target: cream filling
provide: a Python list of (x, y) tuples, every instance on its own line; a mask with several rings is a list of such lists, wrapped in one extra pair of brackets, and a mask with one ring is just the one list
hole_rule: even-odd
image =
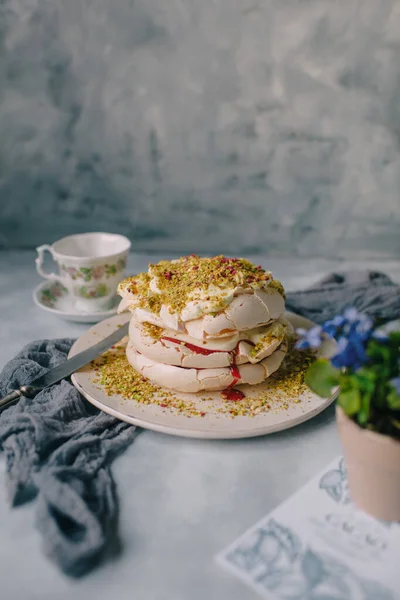
[(161, 338), (157, 339), (148, 334), (144, 325), (133, 318), (130, 323), (129, 334), (131, 343), (139, 352), (157, 362), (189, 368), (206, 368), (225, 367), (234, 363), (238, 365), (248, 363), (256, 364), (274, 352), (284, 340), (290, 326), (284, 318), (265, 327), (261, 327), (246, 331), (238, 332), (231, 336), (201, 341), (186, 334), (180, 334), (163, 329)]
[(244, 293), (234, 296), (225, 309), (214, 316), (210, 314), (205, 314), (198, 318), (184, 321), (178, 313), (171, 314), (166, 305), (162, 306), (159, 314), (138, 307), (138, 298), (128, 294), (124, 296), (119, 306), (119, 312), (129, 309), (137, 321), (150, 323), (166, 329), (180, 333), (185, 333), (194, 338), (201, 340), (214, 337), (231, 336), (237, 331), (242, 331), (265, 325), (277, 319), (284, 314), (285, 306), (283, 297), (274, 289), (267, 289), (263, 291), (255, 291), (251, 293)]
[(244, 364), (237, 367), (240, 374), (240, 381), (236, 380), (229, 367), (221, 368), (207, 368), (203, 369), (185, 368), (159, 363), (137, 352), (131, 343), (128, 343), (126, 354), (128, 360), (132, 367), (146, 378), (160, 386), (179, 391), (192, 393), (204, 391), (213, 391), (222, 390), (234, 385), (247, 384), (254, 385), (262, 382), (278, 369), (287, 351), (287, 345), (284, 341), (277, 350), (263, 360), (256, 364)]
[[(233, 287), (220, 287), (212, 284), (205, 290), (199, 288), (188, 294), (188, 301), (183, 309), (178, 313), (174, 313), (166, 304), (165, 309), (170, 313), (172, 318), (177, 314), (179, 320), (184, 322), (200, 318), (201, 316), (212, 313), (217, 313), (223, 311), (233, 300), (237, 295), (250, 294), (256, 291), (262, 291), (267, 289), (273, 278), (267, 281), (253, 282), (248, 287), (244, 288), (238, 285)], [(162, 293), (158, 285), (158, 276), (154, 276), (150, 279), (149, 288), (153, 293), (158, 294)], [(151, 276), (152, 270), (150, 267), (149, 273)]]

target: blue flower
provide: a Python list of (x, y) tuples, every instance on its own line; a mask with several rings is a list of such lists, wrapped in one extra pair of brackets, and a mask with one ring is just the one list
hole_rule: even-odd
[(301, 328), (297, 329), (296, 332), (301, 338), (295, 343), (295, 348), (300, 350), (312, 348), (313, 349), (319, 348), (323, 340), (322, 333), (322, 326), (314, 326), (308, 330)]
[(340, 315), (339, 315), (330, 320), (326, 321), (323, 325), (322, 328), (324, 333), (325, 333), (330, 337), (335, 337), (335, 336), (340, 328), (346, 323), (346, 320), (344, 316)]
[(353, 323), (359, 321), (359, 319), (365, 316), (357, 310), (357, 309), (353, 307), (349, 307), (344, 310), (343, 315), (344, 319), (350, 323)]
[(361, 320), (354, 324), (354, 330), (360, 338), (366, 341), (371, 337), (373, 330), (373, 321), (369, 317), (365, 316), (365, 318)]
[(350, 368), (355, 371), (368, 361), (366, 350), (367, 343), (374, 334), (373, 327), (373, 321), (369, 316), (361, 313), (354, 307), (349, 307), (344, 310), (342, 315), (338, 315), (332, 319), (325, 322), (322, 327), (316, 326), (307, 331), (303, 329), (297, 331), (301, 338), (296, 345), (297, 349), (318, 348), (321, 344), (322, 340), (327, 336), (338, 340), (338, 345), (336, 354), (331, 360), (331, 364), (336, 368)]
[(366, 363), (368, 359), (363, 342), (358, 336), (353, 334), (352, 336), (348, 338), (343, 336), (338, 339), (337, 353), (331, 358), (331, 364), (336, 368), (351, 368), (355, 371), (357, 370)]
[(397, 394), (400, 396), (400, 376), (399, 376), (390, 380), (390, 383), (394, 389), (395, 389)]
[(343, 335), (347, 337), (356, 332), (358, 337), (365, 341), (371, 336), (373, 325), (372, 319), (366, 315), (359, 312), (353, 307), (349, 307), (344, 310), (343, 315), (339, 315), (325, 322), (322, 327), (323, 332), (329, 336), (335, 338)]
[[(373, 322), (371, 318), (356, 311), (352, 311), (350, 314), (352, 318), (347, 320), (342, 329), (343, 334), (348, 337), (355, 335), (363, 341), (367, 341), (371, 337), (373, 328)], [(355, 318), (355, 313), (357, 313), (357, 318)]]

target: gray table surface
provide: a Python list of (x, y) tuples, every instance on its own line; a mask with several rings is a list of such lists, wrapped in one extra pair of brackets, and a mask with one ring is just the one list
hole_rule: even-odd
[[(59, 573), (55, 566), (42, 555), (39, 536), (34, 527), (34, 502), (12, 510), (8, 506), (3, 480), (5, 467), (4, 457), (0, 454), (0, 599), (8, 600), (104, 600), (112, 597), (121, 600), (251, 600), (259, 597), (238, 580), (222, 570), (214, 561), (215, 554), (286, 498), (341, 452), (331, 407), (314, 419), (291, 430), (255, 439), (228, 441), (197, 441), (143, 431), (128, 450), (114, 462), (113, 469), (121, 504), (120, 530), (123, 548), (121, 555), (79, 581), (71, 580)], [(34, 339), (79, 336), (87, 326), (64, 322), (36, 307), (32, 300), (32, 290), (40, 282), (34, 270), (34, 252), (4, 252), (0, 253), (0, 321), (1, 325), (0, 368), (26, 343)], [(368, 268), (382, 270), (400, 282), (400, 262), (344, 262), (313, 259), (264, 259), (260, 257), (248, 257), (269, 268), (287, 289), (301, 289), (331, 270)], [(129, 263), (129, 273), (145, 269), (149, 260), (156, 261), (159, 256), (131, 255)]]

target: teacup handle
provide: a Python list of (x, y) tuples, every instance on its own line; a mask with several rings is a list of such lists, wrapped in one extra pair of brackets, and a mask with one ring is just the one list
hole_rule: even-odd
[(53, 251), (51, 246), (47, 244), (35, 248), (39, 256), (35, 260), (37, 272), (39, 273), (39, 275), (46, 279), (57, 281), (62, 281), (61, 277), (54, 273), (47, 273), (43, 270), (44, 254), (47, 249), (51, 255), (54, 261), (55, 259)]

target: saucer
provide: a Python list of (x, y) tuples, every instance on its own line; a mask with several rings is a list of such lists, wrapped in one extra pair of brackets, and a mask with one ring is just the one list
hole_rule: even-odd
[(112, 308), (106, 310), (94, 312), (80, 312), (75, 307), (71, 296), (67, 289), (58, 282), (45, 281), (38, 286), (33, 293), (33, 300), (38, 307), (46, 311), (54, 314), (65, 320), (70, 321), (84, 323), (96, 323), (116, 314), (119, 302), (119, 298), (115, 296), (115, 302)]

